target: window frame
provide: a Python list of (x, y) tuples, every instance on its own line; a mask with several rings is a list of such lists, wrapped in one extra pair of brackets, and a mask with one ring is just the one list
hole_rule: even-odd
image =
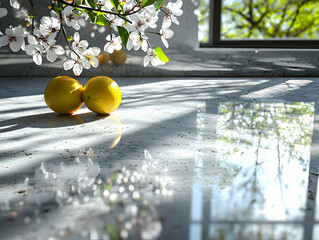
[(232, 48), (278, 48), (301, 49), (319, 49), (319, 40), (277, 40), (279, 39), (273, 40), (272, 39), (266, 40), (221, 40), (221, 16), (222, 0), (210, 0), (210, 15), (208, 43), (200, 43), (200, 47)]

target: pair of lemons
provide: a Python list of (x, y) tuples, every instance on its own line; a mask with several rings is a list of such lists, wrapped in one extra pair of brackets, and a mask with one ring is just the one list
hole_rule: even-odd
[(45, 101), (48, 107), (54, 111), (61, 114), (71, 114), (73, 113), (82, 107), (83, 103), (92, 111), (99, 114), (109, 114), (114, 111), (119, 107), (121, 100), (121, 92), (117, 83), (111, 78), (103, 76), (99, 76), (92, 78), (86, 83), (84, 87), (75, 79), (67, 76), (58, 76), (50, 81), (45, 89), (44, 96)]

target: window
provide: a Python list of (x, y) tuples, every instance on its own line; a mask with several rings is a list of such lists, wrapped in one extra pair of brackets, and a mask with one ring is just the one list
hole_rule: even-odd
[(268, 47), (291, 48), (319, 48), (319, 0), (209, 0), (200, 0), (200, 10), (199, 37), (202, 47)]

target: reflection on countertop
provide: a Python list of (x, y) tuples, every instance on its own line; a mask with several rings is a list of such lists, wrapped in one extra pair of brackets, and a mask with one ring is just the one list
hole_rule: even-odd
[[(154, 127), (158, 115), (154, 114), (154, 122), (141, 130), (136, 127), (130, 136), (126, 129), (132, 126), (132, 119), (122, 117), (131, 114), (135, 117), (138, 110), (126, 111), (121, 117), (112, 116), (102, 119), (97, 119), (89, 114), (79, 115), (85, 124), (76, 122), (72, 127), (84, 135), (78, 141), (85, 142), (94, 139), (97, 143), (95, 149), (81, 149), (76, 154), (72, 152), (72, 159), (41, 162), (34, 173), (12, 187), (7, 185), (0, 191), (0, 230), (4, 239), (121, 239), (223, 240), (302, 239), (304, 235), (304, 223), (307, 200), (307, 193), (315, 104), (311, 102), (220, 102), (217, 108), (211, 109), (209, 101), (193, 101), (185, 109), (179, 108), (182, 117), (176, 119), (169, 115), (174, 121), (159, 119), (161, 125)], [(52, 119), (45, 114), (41, 125), (31, 128), (32, 131), (46, 131), (52, 129), (62, 134), (70, 124), (60, 125), (64, 117), (58, 117), (49, 128), (45, 123)], [(29, 125), (25, 125), (11, 131), (19, 133), (23, 130), (27, 132)], [(158, 137), (159, 130), (170, 134)], [(145, 144), (150, 139), (157, 144)], [(135, 155), (145, 155), (141, 160)], [(148, 145), (151, 149), (141, 148)], [(16, 192), (10, 193), (13, 188)]]
[(217, 130), (217, 148), (216, 166), (219, 170), (219, 183), (212, 186), (210, 213), (209, 239), (302, 239), (303, 233), (303, 222), (305, 214), (310, 156), (314, 116), (314, 103), (307, 103), (303, 102), (289, 103), (226, 102), (219, 104)]

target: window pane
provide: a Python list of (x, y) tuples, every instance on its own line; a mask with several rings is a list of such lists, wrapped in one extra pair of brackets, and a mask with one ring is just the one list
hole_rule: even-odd
[(200, 42), (203, 43), (207, 43), (209, 40), (209, 26), (210, 20), (209, 22), (210, 16), (210, 0), (200, 0), (199, 11), (200, 11), (199, 24), (198, 37)]
[(234, 39), (305, 39), (319, 39), (319, 0), (222, 0), (221, 31), (221, 40)]

